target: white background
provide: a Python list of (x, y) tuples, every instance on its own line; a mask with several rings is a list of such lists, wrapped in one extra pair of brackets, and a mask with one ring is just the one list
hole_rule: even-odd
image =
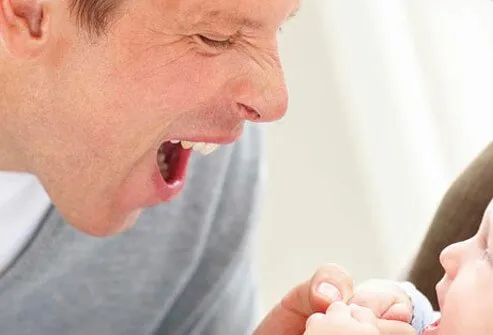
[(269, 308), (297, 282), (307, 279), (318, 266), (325, 262), (337, 262), (347, 267), (357, 281), (369, 277), (395, 277), (402, 272), (418, 246), (441, 197), (455, 177), (491, 141), (493, 126), (493, 2), (486, 0), (370, 0), (305, 0), (298, 16), (286, 26), (281, 37), (281, 47), (291, 99), (288, 115), (280, 123), (269, 125), (269, 185), (259, 233), (257, 263), (265, 307)]

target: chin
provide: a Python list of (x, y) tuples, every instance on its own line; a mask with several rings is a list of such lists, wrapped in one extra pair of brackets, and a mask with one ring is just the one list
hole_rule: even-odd
[(141, 212), (141, 209), (137, 209), (126, 215), (116, 215), (111, 218), (89, 218), (87, 217), (79, 219), (67, 220), (78, 231), (94, 237), (109, 237), (117, 235), (131, 229), (135, 224)]

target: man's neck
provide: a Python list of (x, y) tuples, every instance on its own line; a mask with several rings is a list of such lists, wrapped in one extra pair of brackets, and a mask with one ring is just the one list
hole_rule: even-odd
[(15, 156), (6, 151), (12, 148), (6, 148), (6, 150), (4, 150), (5, 147), (2, 142), (2, 144), (0, 147), (0, 172), (4, 171), (15, 172), (29, 172), (24, 168), (23, 167), (22, 160)]
[[(10, 137), (6, 129), (6, 122), (2, 122), (0, 125), (0, 171), (6, 171), (27, 172), (23, 163), (20, 153), (21, 151), (17, 149)], [(2, 110), (3, 106), (0, 109), (0, 119), (4, 121), (4, 110)]]
[(0, 171), (12, 171), (27, 172), (20, 151), (15, 144), (14, 138), (7, 127), (12, 127), (9, 120), (12, 112), (15, 108), (15, 101), (10, 101), (13, 95), (11, 90), (14, 83), (12, 83), (8, 75), (7, 66), (0, 47)]

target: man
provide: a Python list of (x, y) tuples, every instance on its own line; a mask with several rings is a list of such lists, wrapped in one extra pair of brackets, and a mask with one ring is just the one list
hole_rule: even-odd
[[(262, 122), (277, 120), (285, 113), (287, 101), (285, 85), (277, 53), (276, 36), (279, 27), (299, 6), (297, 0), (254, 1), (148, 0), (131, 1), (113, 0), (1, 0), (0, 29), (3, 43), (0, 50), (0, 170), (31, 173), (39, 179), (50, 200), (28, 176), (4, 173), (0, 190), (11, 190), (2, 200), (2, 239), (10, 246), (1, 254), (0, 303), (0, 329), (2, 334), (227, 334), (250, 333), (257, 320), (248, 246), (251, 226), (257, 215), (261, 176), (261, 131), (257, 126), (245, 125), (245, 121)], [(145, 211), (134, 228), (113, 238), (99, 239), (78, 232), (65, 223), (91, 235), (108, 236), (125, 230), (134, 223), (141, 209), (177, 198), (172, 202)], [(235, 144), (222, 146), (208, 158), (199, 156), (238, 139), (243, 131), (243, 138)], [(9, 227), (19, 227), (15, 234)]]
[[(262, 130), (251, 123), (275, 121), (286, 113), (287, 95), (277, 51), (276, 34), (282, 24), (299, 8), (298, 0), (68, 0), (0, 0), (0, 171), (0, 246), (0, 329), (2, 334), (133, 334), (249, 334), (257, 323), (255, 291), (249, 249), (252, 224), (257, 218), (262, 177)], [(296, 334), (311, 313), (327, 307), (329, 302), (320, 303), (309, 284), (296, 288), (287, 302), (274, 309), (256, 332), (260, 334)]]

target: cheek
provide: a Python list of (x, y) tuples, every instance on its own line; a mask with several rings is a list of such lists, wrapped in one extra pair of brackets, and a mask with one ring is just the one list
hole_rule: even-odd
[(462, 268), (460, 273), (451, 284), (445, 297), (445, 305), (442, 310), (441, 334), (449, 335), (475, 334), (482, 335), (493, 334), (493, 320), (491, 316), (493, 312), (493, 270), (484, 262), (478, 261), (470, 266)]
[(232, 79), (239, 77), (238, 67), (231, 67), (227, 57), (208, 58), (192, 53), (185, 55), (181, 58), (171, 62), (164, 61), (159, 55), (147, 55), (144, 61), (134, 68), (127, 68), (115, 70), (111, 101), (110, 109), (119, 111), (123, 113), (121, 120), (125, 119), (126, 132), (136, 133), (146, 136), (152, 134), (154, 142), (164, 135), (186, 134), (193, 137), (195, 131), (200, 132), (220, 124), (230, 128), (231, 122), (226, 122), (233, 117), (232, 110), (235, 100), (230, 83)]
[[(183, 114), (192, 113), (205, 107), (211, 109), (229, 107), (239, 95), (252, 94), (261, 95), (270, 77), (275, 77), (272, 70), (280, 68), (275, 58), (260, 55), (260, 51), (255, 51), (259, 55), (239, 50), (233, 50), (214, 56), (206, 56), (198, 52), (198, 46), (184, 41), (177, 45), (163, 46), (141, 46), (142, 52), (135, 58), (135, 49), (131, 52), (114, 50), (114, 54), (120, 54), (120, 62), (116, 63), (108, 75), (116, 86), (112, 90), (118, 107), (128, 109), (141, 111), (141, 115), (168, 120), (178, 118)], [(238, 92), (238, 87), (248, 87), (250, 92)]]
[[(115, 54), (128, 55), (120, 57), (120, 62), (114, 64), (108, 75), (112, 79), (114, 100), (119, 107), (129, 110), (140, 111), (147, 117), (154, 119), (170, 119), (177, 118), (180, 114), (188, 112), (198, 106), (208, 102), (214, 96), (218, 94), (225, 81), (224, 72), (220, 71), (219, 60), (209, 57), (205, 57), (197, 54), (190, 45), (185, 43), (181, 45), (159, 46), (141, 46), (142, 52), (138, 57), (126, 50), (122, 51), (114, 50)], [(234, 70), (230, 74), (234, 76)]]

